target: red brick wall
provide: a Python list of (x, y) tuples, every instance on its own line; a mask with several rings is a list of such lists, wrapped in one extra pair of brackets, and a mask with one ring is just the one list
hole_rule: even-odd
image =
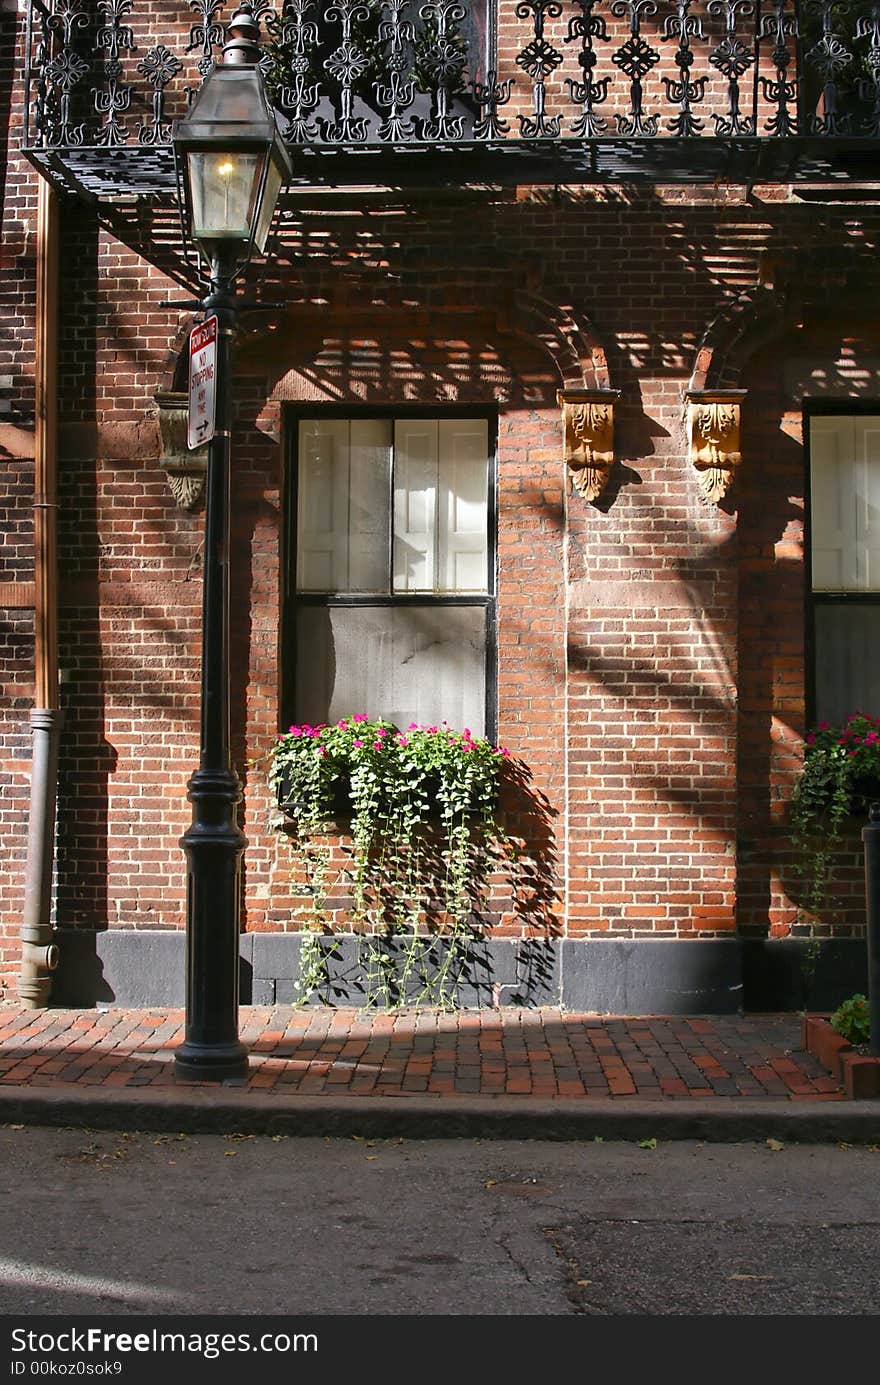
[[(297, 199), (268, 294), (289, 304), (276, 325), (249, 318), (239, 354), (234, 481), (232, 717), (235, 761), (245, 786), (245, 927), (293, 929), (296, 895), (283, 842), (271, 830), (263, 757), (278, 727), (283, 404), (289, 401), (464, 403), (499, 407), (499, 739), (528, 764), (547, 805), (542, 820), (513, 822), (559, 885), (555, 924), (570, 935), (709, 936), (787, 930), (795, 921), (780, 836), (803, 723), (802, 610), (797, 496), (803, 496), (798, 397), (785, 395), (780, 373), (786, 352), (826, 361), (826, 336), (773, 346), (746, 375), (723, 316), (778, 263), (790, 265), (787, 305), (806, 285), (805, 319), (814, 320), (848, 281), (877, 298), (874, 249), (880, 216), (873, 208), (816, 208), (761, 190), (613, 188), (451, 196)], [(189, 818), (184, 785), (197, 759), (201, 517), (176, 508), (159, 464), (153, 391), (171, 385), (186, 315), (158, 306), (172, 286), (73, 207), (64, 209), (60, 402), (60, 650), (65, 718), (59, 784), (58, 922), (68, 927), (182, 927), (185, 863), (177, 841)], [(29, 507), (35, 175), (13, 156), (5, 172), (0, 370), (13, 373), (23, 422), (0, 434), (5, 539), (1, 580), (27, 580), (32, 562)], [(4, 870), (0, 955), (7, 980), (14, 970), (23, 854), (32, 673), (28, 612), (1, 612)], [(718, 317), (716, 371), (721, 382), (749, 387), (741, 487), (721, 508), (705, 504), (686, 458), (684, 395), (704, 333)], [(605, 368), (621, 397), (616, 424), (617, 462), (606, 497), (592, 506), (572, 491), (564, 471), (557, 387), (575, 383), (579, 349), (588, 382)], [(502, 899), (500, 928), (519, 932), (537, 920)]]
[[(748, 420), (739, 511), (740, 693), (738, 739), (740, 811), (739, 926), (744, 935), (812, 932), (839, 937), (858, 936), (864, 929), (864, 868), (859, 825), (839, 850), (822, 909), (813, 918), (804, 906), (809, 884), (801, 857), (792, 850), (788, 834), (791, 791), (801, 763), (802, 737), (806, 728), (804, 515), (806, 472), (802, 400), (858, 402), (880, 396), (880, 342), (875, 325), (864, 321), (864, 307), (854, 295), (843, 294), (835, 309), (816, 316), (812, 326), (785, 332), (785, 317), (778, 319), (779, 339), (751, 359), (742, 381), (748, 388)], [(750, 465), (750, 457), (760, 458), (763, 465)]]

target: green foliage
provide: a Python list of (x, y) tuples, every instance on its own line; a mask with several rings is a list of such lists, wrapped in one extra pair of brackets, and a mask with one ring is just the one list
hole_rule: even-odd
[(831, 1017), (831, 1025), (841, 1036), (854, 1045), (867, 1044), (870, 1040), (870, 1019), (868, 1001), (863, 994), (856, 994), (843, 1002)]
[(859, 814), (866, 815), (871, 802), (880, 799), (880, 720), (857, 711), (848, 717), (842, 727), (823, 722), (806, 736), (803, 767), (793, 793), (791, 821), (792, 839), (801, 856), (800, 869), (807, 879), (805, 906), (812, 914), (818, 912), (825, 900), (830, 867), (847, 818)]
[[(358, 715), (325, 726), (293, 726), (278, 739), (271, 753), (269, 777), (284, 816), (295, 826), (295, 842), (308, 874), (313, 903), (309, 930), (304, 936), (300, 998), (322, 987), (329, 955), (319, 932), (329, 926), (325, 915), (329, 853), (321, 838), (339, 815), (349, 817), (352, 924), (366, 929), (360, 949), (367, 979), (368, 1000), (390, 1005), (403, 998), (416, 1002), (429, 993), (440, 1005), (448, 1000), (464, 965), (492, 863), (489, 847), (505, 839), (497, 815), (501, 775), (508, 752), (465, 730), (412, 724), (403, 732), (387, 721)], [(397, 932), (412, 934), (401, 968), (386, 940)], [(426, 923), (445, 935), (447, 944), (441, 953), (419, 929)]]

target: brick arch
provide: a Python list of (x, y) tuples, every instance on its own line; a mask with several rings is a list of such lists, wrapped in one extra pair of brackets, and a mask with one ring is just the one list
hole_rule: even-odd
[[(557, 304), (547, 298), (528, 291), (520, 291), (513, 296), (506, 321), (510, 330), (539, 344), (556, 365), (562, 385), (569, 388), (610, 389), (611, 385), (606, 348), (593, 323), (570, 305)], [(499, 317), (499, 325), (505, 321), (503, 312)]]
[(783, 267), (768, 254), (761, 263), (762, 281), (756, 288), (725, 305), (705, 330), (695, 354), (689, 389), (699, 391), (737, 387), (753, 355), (805, 326), (829, 316), (863, 318), (866, 304), (880, 295), (880, 277), (875, 263), (865, 252), (843, 247), (835, 260), (808, 250), (797, 255)]
[[(356, 337), (365, 335), (367, 317), (380, 337), (400, 335), (411, 328), (420, 336), (430, 331), (438, 337), (460, 334), (497, 335), (502, 345), (504, 337), (517, 338), (549, 359), (555, 371), (554, 383), (569, 388), (610, 389), (611, 384), (606, 347), (590, 319), (569, 305), (559, 305), (547, 298), (524, 289), (505, 296), (500, 306), (476, 303), (472, 309), (463, 309), (460, 304), (431, 311), (419, 310), (404, 317), (392, 311), (351, 309), (343, 314), (335, 312), (330, 315), (331, 331)], [(194, 319), (188, 319), (180, 325), (171, 343), (161, 379), (162, 390), (179, 389), (185, 372), (187, 343)], [(282, 324), (295, 322), (296, 337), (315, 340), (327, 336), (328, 315), (300, 311), (282, 316)], [(261, 344), (267, 346), (274, 336), (284, 338), (262, 314), (244, 338), (241, 349), (250, 357), (259, 356)], [(285, 398), (273, 390), (269, 397)]]
[(735, 387), (748, 360), (756, 351), (787, 334), (796, 324), (796, 313), (792, 311), (784, 294), (769, 286), (761, 286), (750, 294), (744, 295), (724, 307), (704, 332), (696, 351), (688, 389), (693, 392)]

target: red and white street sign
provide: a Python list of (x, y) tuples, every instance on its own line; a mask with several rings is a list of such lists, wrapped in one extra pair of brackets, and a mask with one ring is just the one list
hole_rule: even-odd
[(218, 320), (216, 316), (211, 316), (193, 330), (190, 336), (189, 365), (188, 449), (192, 450), (206, 443), (215, 436), (216, 412), (216, 367)]

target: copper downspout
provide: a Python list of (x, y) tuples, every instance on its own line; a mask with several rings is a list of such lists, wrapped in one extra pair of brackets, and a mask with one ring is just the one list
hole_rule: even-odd
[(61, 714), (59, 709), (57, 631), (57, 362), (58, 292), (58, 200), (49, 183), (41, 177), (38, 183), (38, 207), (36, 255), (34, 540), (35, 560), (35, 679), (34, 706), (31, 712), (32, 762), (25, 890), (21, 929), (21, 965), (18, 980), (18, 995), (26, 1008), (41, 1008), (48, 1004), (52, 973), (59, 959), (51, 921), (58, 750)]

